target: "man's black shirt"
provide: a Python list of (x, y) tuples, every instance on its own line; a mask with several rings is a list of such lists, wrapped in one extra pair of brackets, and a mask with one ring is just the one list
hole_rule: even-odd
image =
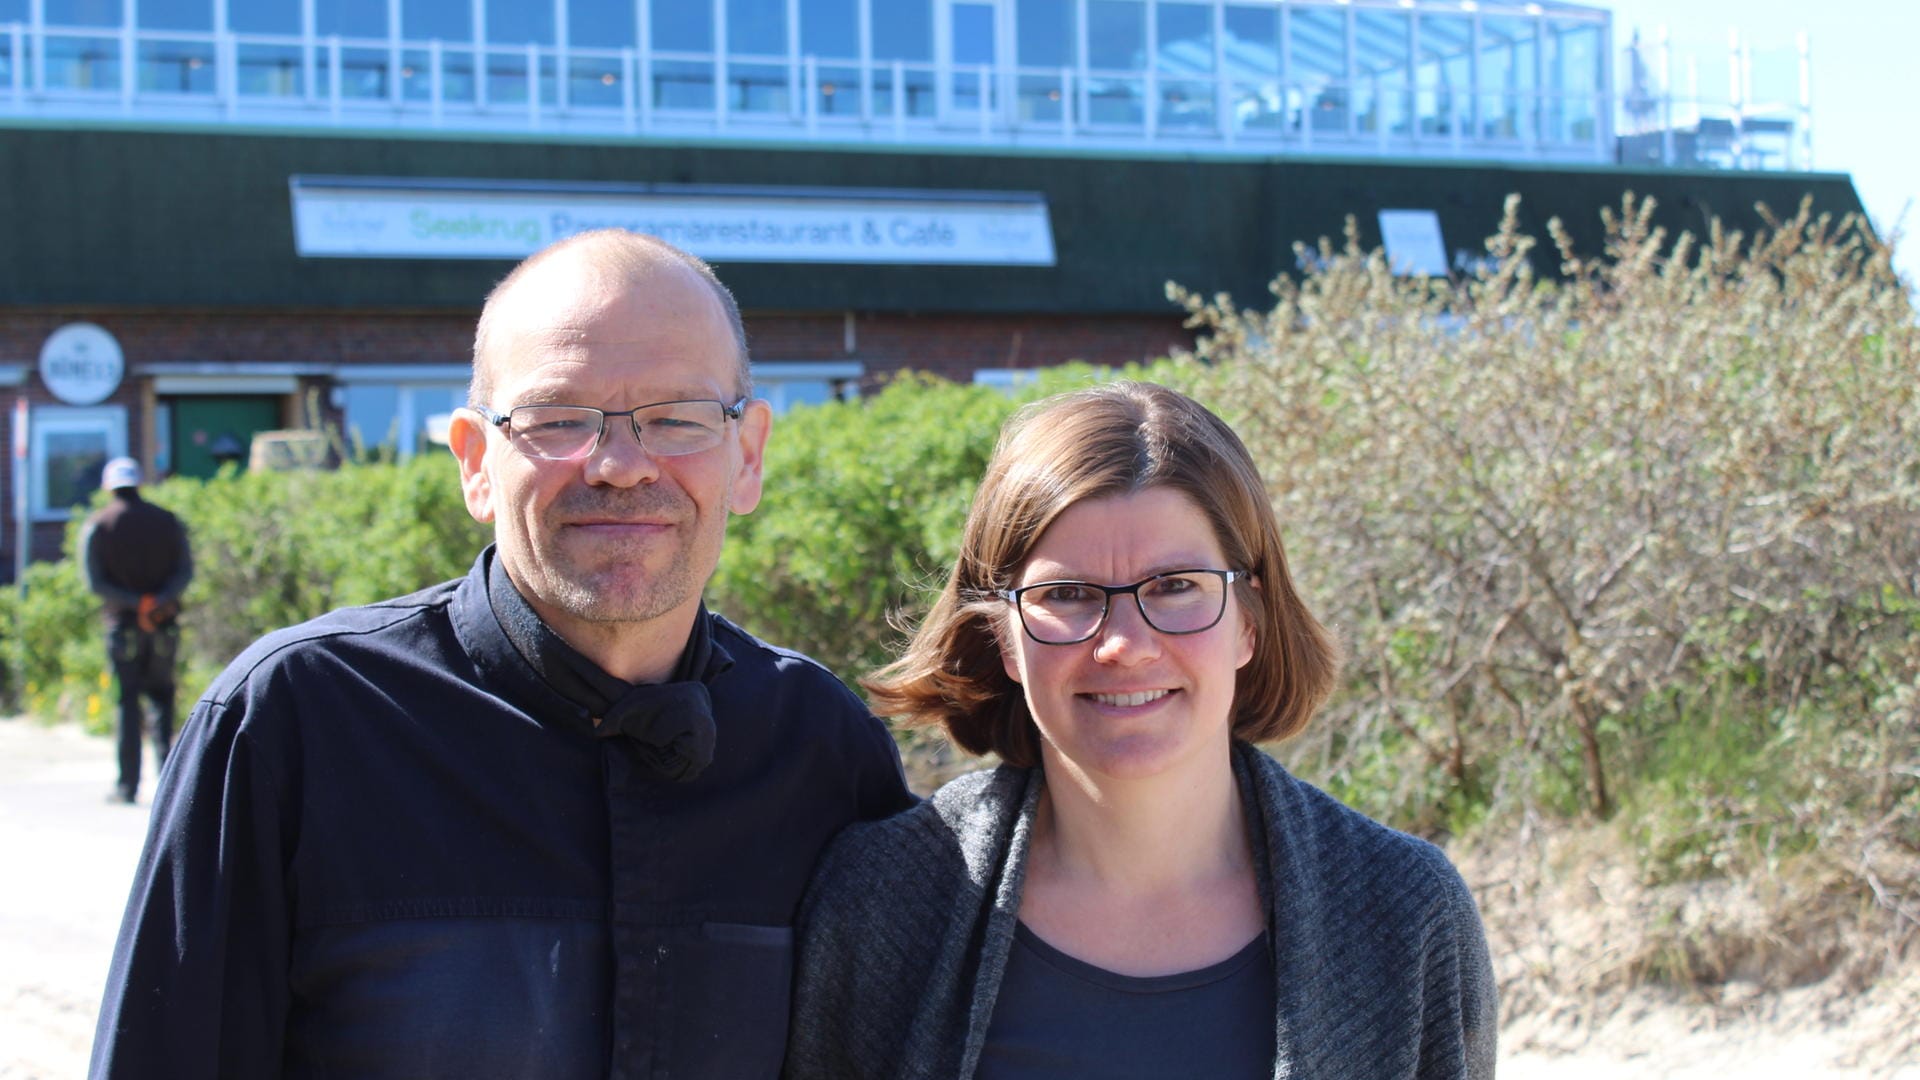
[[(687, 675), (711, 698), (713, 760), (686, 781), (663, 779), (651, 749), (632, 737), (599, 737), (592, 710), (554, 688), (506, 634), (488, 596), (488, 575), (501, 573), (489, 548), (468, 576), (395, 601), (340, 611), (261, 640), (231, 665), (196, 707), (163, 780), (102, 1006), (93, 1076), (616, 1077), (748, 1077), (777, 1075), (785, 1039), (792, 917), (818, 851), (844, 823), (887, 815), (909, 804), (892, 739), (845, 687), (811, 660), (767, 645), (703, 610), (687, 655), (706, 659)], [(559, 655), (535, 645), (537, 662), (550, 669)]]

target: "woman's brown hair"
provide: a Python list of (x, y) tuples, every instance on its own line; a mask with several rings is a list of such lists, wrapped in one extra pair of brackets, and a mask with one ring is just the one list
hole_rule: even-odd
[(1245, 445), (1223, 421), (1186, 395), (1154, 383), (1116, 382), (1039, 401), (1019, 412), (1003, 430), (965, 523), (961, 549), (948, 581), (900, 658), (863, 680), (875, 711), (912, 726), (942, 726), (957, 744), (975, 754), (993, 752), (1012, 765), (1031, 766), (1039, 761), (1039, 734), (1029, 715), (1022, 688), (1005, 674), (999, 634), (1010, 631), (1006, 605), (994, 594), (1013, 586), (1024, 562), (1055, 517), (1079, 502), (1165, 487), (1182, 492), (1207, 516), (1230, 568), (1250, 571), (1255, 581), (1236, 585), (1236, 594), (1255, 630), (1254, 656), (1237, 674), (1232, 734), (1248, 741), (1278, 740), (1299, 732), (1331, 689), (1339, 663), (1338, 647), (1300, 599), (1289, 574), (1276, 516)]

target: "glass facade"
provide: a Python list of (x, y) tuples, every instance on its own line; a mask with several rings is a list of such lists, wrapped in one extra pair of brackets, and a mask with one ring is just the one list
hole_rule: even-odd
[(1460, 0), (543, 0), (40, 0), (0, 0), (0, 109), (84, 115), (89, 101), (140, 118), (400, 127), (539, 128), (639, 134), (659, 123), (679, 130), (903, 141), (1127, 144), (1165, 140), (1187, 147), (1255, 145), (1354, 153), (1615, 159), (1611, 16), (1588, 5)]

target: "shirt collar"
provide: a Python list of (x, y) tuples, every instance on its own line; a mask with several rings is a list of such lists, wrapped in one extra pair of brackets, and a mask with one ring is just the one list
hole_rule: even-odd
[[(495, 545), (483, 549), (454, 597), (451, 616), (464, 649), (486, 677), (541, 722), (563, 722), (591, 734), (593, 718), (633, 688), (576, 651), (543, 623), (499, 565)], [(711, 683), (734, 665), (732, 656), (713, 636), (714, 617), (701, 604), (690, 636), (669, 682)]]

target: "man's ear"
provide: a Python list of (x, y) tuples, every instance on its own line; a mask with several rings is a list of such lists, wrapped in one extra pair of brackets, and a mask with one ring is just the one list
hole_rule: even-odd
[(751, 399), (746, 404), (737, 426), (737, 448), (739, 455), (739, 465), (731, 484), (728, 508), (734, 514), (750, 514), (758, 505), (762, 496), (764, 450), (769, 437), (773, 419), (770, 405), (761, 399)]
[(492, 488), (490, 475), (486, 467), (490, 447), (484, 418), (467, 408), (457, 408), (452, 414), (448, 432), (448, 445), (459, 463), (463, 495), (470, 514), (476, 521), (484, 524), (494, 521), (495, 512), (491, 502)]

